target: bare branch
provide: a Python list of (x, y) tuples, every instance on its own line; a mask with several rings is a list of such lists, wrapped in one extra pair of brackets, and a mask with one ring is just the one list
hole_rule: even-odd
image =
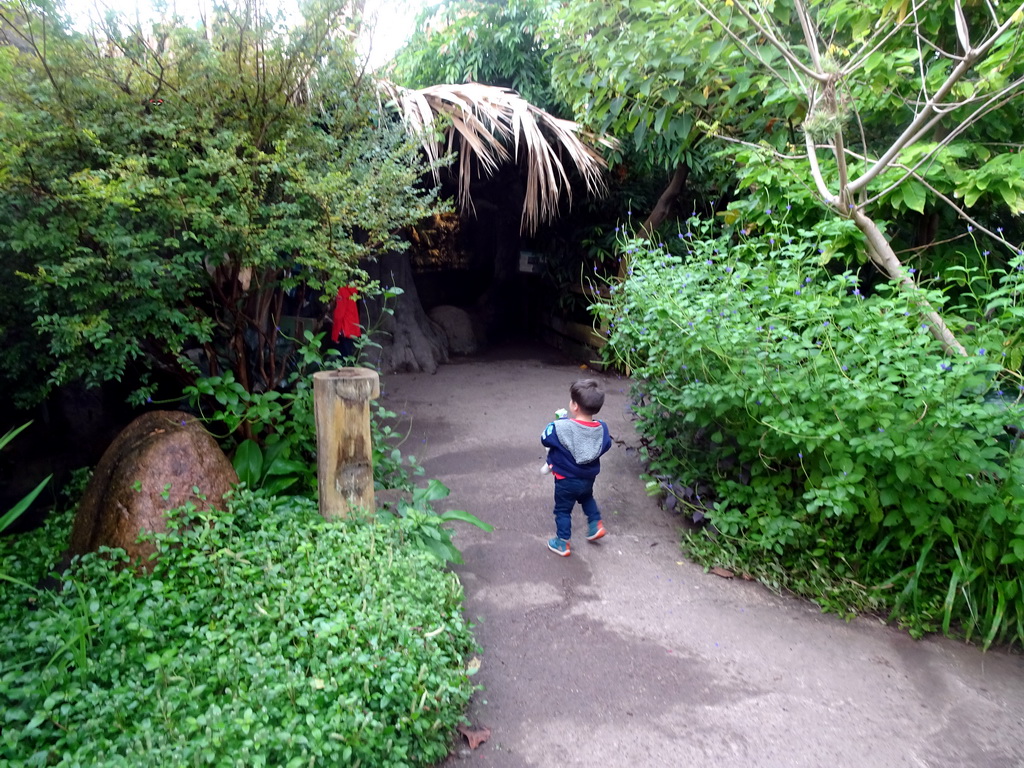
[(911, 14), (916, 14), (917, 10), (931, 0), (918, 0), (908, 14), (901, 20), (897, 21), (887, 33), (881, 37), (866, 51), (858, 57), (852, 57), (849, 65), (842, 70), (842, 76), (845, 77), (861, 68), (869, 57), (877, 51), (908, 24), (907, 20), (911, 18)]
[[(709, 17), (720, 25), (725, 33), (737, 43), (746, 53), (752, 59), (759, 62), (781, 82), (787, 82), (785, 78), (773, 67), (763, 60), (761, 56), (755, 51), (725, 22), (700, 0), (696, 0), (697, 6)], [(791, 54), (786, 47), (780, 43), (774, 46), (782, 54), (794, 75), (799, 76), (800, 70), (813, 79), (821, 79), (818, 75), (804, 66)], [(763, 34), (773, 40), (773, 36), (741, 9), (745, 16), (751, 19), (759, 31), (763, 30)]]
[(805, 131), (805, 146), (806, 156), (810, 164), (812, 177), (819, 194), (823, 199), (831, 205), (836, 205), (838, 201), (837, 197), (831, 194), (825, 182), (817, 157), (817, 151), (812, 137)]
[(856, 193), (864, 188), (888, 166), (899, 153), (919, 139), (924, 129), (933, 123), (937, 116), (937, 109), (952, 89), (976, 63), (985, 57), (1001, 35), (1015, 23), (1013, 19), (1016, 14), (1024, 12), (1024, 4), (1021, 4), (986, 40), (966, 54), (936, 91), (934, 95), (923, 107), (920, 112), (888, 149), (870, 168), (850, 185), (851, 192)]
[[(1000, 90), (989, 99), (972, 114), (962, 120), (947, 134), (898, 180), (863, 201), (862, 206), (871, 203), (889, 194), (912, 174), (925, 164), (934, 160), (940, 150), (950, 144), (973, 124), (986, 115), (1004, 106), (1014, 99), (1019, 94), (1012, 92), (1024, 85), (1024, 76), (1013, 83)], [(898, 168), (907, 167), (894, 162), (889, 167)], [(851, 156), (863, 160), (867, 160), (850, 152)]]

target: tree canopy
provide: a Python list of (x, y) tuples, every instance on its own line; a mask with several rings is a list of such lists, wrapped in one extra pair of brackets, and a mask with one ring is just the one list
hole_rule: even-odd
[[(5, 2), (0, 12), (9, 32), (21, 45), (0, 47), (0, 140), (7, 149), (0, 163), (0, 255), (4, 271), (4, 375), (18, 382), (18, 402), (31, 403), (56, 384), (77, 380), (90, 384), (125, 377), (129, 368), (163, 370), (187, 382), (197, 374), (232, 370), (247, 389), (273, 389), (289, 367), (286, 316), (324, 311), (309, 302), (353, 278), (359, 258), (383, 249), (402, 248), (395, 232), (436, 209), (435, 194), (418, 183), (427, 166), (398, 121), (381, 119), (373, 86), (356, 65), (351, 43), (352, 7), (305, 4), (301, 21), (290, 27), (257, 2), (245, 1), (219, 8), (195, 27), (170, 18), (146, 29), (113, 14), (87, 36), (73, 31), (52, 7)], [(27, 379), (37, 369), (43, 378)]]

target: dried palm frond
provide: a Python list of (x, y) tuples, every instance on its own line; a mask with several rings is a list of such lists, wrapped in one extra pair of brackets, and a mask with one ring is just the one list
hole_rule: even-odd
[[(590, 194), (601, 194), (605, 188), (602, 171), (608, 166), (596, 147), (614, 148), (614, 141), (586, 133), (574, 122), (557, 118), (529, 103), (513, 90), (476, 83), (437, 85), (413, 91), (385, 81), (380, 84), (381, 92), (398, 110), (409, 131), (420, 138), (429, 160), (435, 165), (446, 143), (448, 152), (456, 151), (458, 156), (459, 202), (464, 211), (474, 211), (470, 188), (475, 168), (484, 175), (492, 175), (501, 164), (511, 161), (519, 162), (526, 172), (526, 193), (520, 228), (533, 233), (540, 221), (551, 221), (557, 214), (560, 197), (564, 194), (571, 206), (572, 188), (563, 160), (567, 159), (576, 167)], [(447, 124), (442, 127), (440, 116), (447, 117)]]

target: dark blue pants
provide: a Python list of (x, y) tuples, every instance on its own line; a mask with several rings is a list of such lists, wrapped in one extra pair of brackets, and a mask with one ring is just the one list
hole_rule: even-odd
[(594, 479), (565, 478), (560, 480), (555, 478), (554, 487), (554, 511), (557, 537), (568, 541), (571, 537), (571, 515), (576, 503), (580, 503), (589, 523), (601, 520), (601, 514), (593, 496)]

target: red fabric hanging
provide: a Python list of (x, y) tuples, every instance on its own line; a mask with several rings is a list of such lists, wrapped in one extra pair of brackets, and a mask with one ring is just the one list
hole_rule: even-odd
[(331, 341), (337, 342), (341, 336), (348, 338), (359, 338), (361, 334), (358, 309), (355, 299), (357, 288), (347, 286), (339, 288), (334, 309)]

